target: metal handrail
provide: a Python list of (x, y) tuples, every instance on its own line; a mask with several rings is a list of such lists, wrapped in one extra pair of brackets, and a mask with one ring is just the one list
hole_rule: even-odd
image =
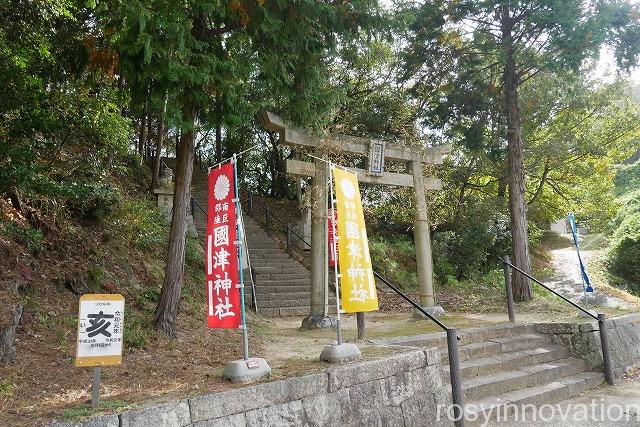
[[(208, 219), (208, 214), (205, 210), (197, 201), (194, 197), (191, 197), (191, 200), (193, 204), (198, 207), (205, 217), (205, 219)], [(192, 215), (194, 212), (193, 206), (192, 205)]]
[[(445, 331), (449, 330), (450, 328), (429, 313), (417, 303), (393, 285), (385, 278), (378, 273), (373, 271), (374, 276), (376, 277), (395, 292), (404, 299), (415, 308)], [(460, 339), (458, 336), (458, 340)]]
[(522, 270), (514, 265), (510, 262), (505, 259), (501, 259), (503, 263), (509, 266), (531, 280), (540, 285), (552, 293), (579, 310), (593, 318), (593, 319), (598, 320), (598, 317), (582, 307), (576, 304), (567, 298), (551, 288)]
[(251, 207), (254, 203), (259, 205), (264, 210), (269, 212), (269, 218), (275, 219), (278, 222), (285, 227), (295, 236), (301, 241), (310, 247), (310, 244), (301, 236), (296, 232), (285, 222), (277, 216), (273, 214), (267, 205), (258, 201), (254, 200), (252, 193), (246, 190), (239, 190), (247, 194), (247, 199), (245, 200), (250, 200), (249, 207)]
[(598, 321), (598, 325), (602, 352), (604, 373), (606, 380), (609, 385), (615, 385), (615, 375), (610, 350), (606, 320), (606, 315), (602, 313), (595, 315), (571, 301), (562, 295), (514, 265), (509, 261), (509, 257), (505, 256), (501, 260), (504, 266), (505, 283), (507, 294), (507, 302), (510, 322), (515, 322), (514, 308), (514, 304), (511, 286), (511, 278), (508, 271), (508, 267), (512, 268), (516, 271), (533, 281), (571, 305), (592, 318)]

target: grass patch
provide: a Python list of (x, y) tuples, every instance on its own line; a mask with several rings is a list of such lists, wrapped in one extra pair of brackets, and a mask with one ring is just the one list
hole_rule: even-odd
[(65, 422), (74, 422), (106, 412), (116, 411), (120, 411), (130, 406), (128, 403), (120, 400), (112, 400), (106, 399), (100, 401), (100, 407), (93, 410), (90, 404), (84, 404), (67, 410), (63, 412), (62, 417)]
[(129, 314), (125, 317), (124, 340), (125, 347), (142, 348), (147, 344), (149, 339), (152, 334), (151, 330), (152, 326), (149, 320), (139, 314), (129, 310)]

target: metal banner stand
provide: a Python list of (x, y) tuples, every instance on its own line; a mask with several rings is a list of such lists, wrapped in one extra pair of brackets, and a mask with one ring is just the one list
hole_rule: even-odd
[(263, 358), (249, 358), (248, 332), (246, 321), (245, 299), (244, 278), (242, 265), (243, 261), (243, 235), (244, 231), (240, 220), (242, 213), (239, 197), (237, 170), (237, 156), (234, 154), (231, 160), (234, 172), (234, 187), (235, 197), (233, 199), (236, 211), (236, 219), (237, 241), (234, 243), (238, 246), (239, 283), (237, 286), (240, 292), (241, 326), (243, 338), (243, 359), (229, 362), (225, 367), (223, 371), (223, 376), (235, 383), (247, 383), (263, 377), (267, 376), (271, 373), (271, 369), (267, 363)]
[(337, 260), (334, 264), (334, 274), (336, 297), (336, 308), (337, 312), (336, 323), (337, 345), (331, 345), (325, 346), (320, 355), (320, 360), (330, 363), (340, 363), (359, 358), (361, 354), (357, 346), (352, 343), (343, 343), (342, 337), (341, 324), (340, 294), (339, 279), (341, 276), (338, 272), (337, 243), (338, 239), (336, 228), (336, 214), (333, 181), (333, 169), (335, 166), (329, 162), (329, 171), (331, 210), (331, 215), (333, 216), (332, 227), (333, 243), (331, 248), (334, 260)]

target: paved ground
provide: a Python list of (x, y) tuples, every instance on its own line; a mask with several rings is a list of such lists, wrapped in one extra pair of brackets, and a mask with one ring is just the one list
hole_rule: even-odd
[[(577, 304), (584, 305), (584, 295), (581, 275), (575, 247), (571, 247), (553, 250), (551, 251), (552, 261), (556, 274), (553, 280), (547, 282), (548, 285)], [(595, 292), (588, 294), (588, 301), (590, 306), (594, 305), (615, 308), (628, 309), (631, 304), (621, 299), (611, 295), (595, 286)], [(593, 254), (592, 251), (586, 251), (582, 250), (581, 255), (588, 268), (590, 258)]]
[(623, 427), (640, 426), (640, 377), (633, 380), (624, 381), (613, 387), (603, 387), (591, 391), (581, 396), (561, 402), (555, 405), (542, 407), (537, 411), (529, 411), (525, 414), (521, 414), (519, 420), (513, 419), (499, 422), (495, 421), (484, 425), (499, 427), (516, 426), (529, 426), (562, 427), (577, 426), (606, 427), (610, 426)]

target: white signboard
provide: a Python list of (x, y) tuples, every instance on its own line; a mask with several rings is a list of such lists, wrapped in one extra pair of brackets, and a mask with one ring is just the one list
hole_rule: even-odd
[(377, 176), (382, 174), (384, 170), (385, 143), (384, 141), (375, 140), (371, 140), (369, 144), (369, 149), (368, 170), (369, 174)]
[(87, 294), (80, 297), (79, 310), (76, 359), (76, 366), (93, 366), (120, 365), (122, 361), (124, 320), (124, 307), (125, 301), (123, 296), (118, 294)]

